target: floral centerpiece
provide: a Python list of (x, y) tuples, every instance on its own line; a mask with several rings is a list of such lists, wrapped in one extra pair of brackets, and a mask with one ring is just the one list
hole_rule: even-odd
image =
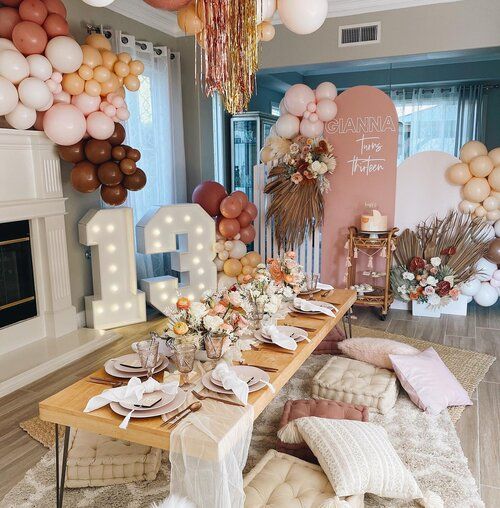
[(296, 294), (300, 293), (305, 281), (305, 275), (302, 267), (296, 260), (296, 253), (292, 251), (288, 251), (279, 258), (269, 258), (267, 262), (269, 273), (274, 282), (283, 286), (282, 293), (283, 297), (287, 300), (292, 299)]
[(323, 138), (307, 138), (303, 136), (299, 136), (292, 141), (276, 136), (268, 139), (266, 146), (270, 147), (275, 165), (269, 172), (269, 180), (263, 192), (271, 195), (271, 203), (268, 209), (266, 219), (268, 221), (274, 220), (274, 233), (279, 248), (290, 249), (301, 244), (307, 234), (312, 234), (313, 230), (323, 222), (324, 202), (323, 194), (331, 188), (328, 178), (334, 171), (336, 166), (336, 160), (333, 154), (333, 147)]

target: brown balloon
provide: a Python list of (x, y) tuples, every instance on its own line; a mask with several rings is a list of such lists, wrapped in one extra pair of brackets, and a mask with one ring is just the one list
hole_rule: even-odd
[(16, 8), (10, 7), (0, 7), (0, 38), (6, 38), (11, 39), (13, 29), (21, 20), (18, 12)]
[(124, 147), (120, 145), (118, 146), (114, 146), (112, 149), (112, 157), (114, 160), (121, 161), (126, 158), (126, 151)]
[(93, 163), (98, 165), (106, 162), (111, 159), (111, 144), (105, 140), (91, 139), (86, 143), (85, 150), (85, 154), (88, 160)]
[(137, 162), (140, 160), (141, 156), (141, 154), (139, 150), (131, 148), (130, 148), (126, 150), (127, 156), (127, 158), (133, 160), (131, 161)]
[(108, 139), (109, 143), (113, 146), (117, 146), (122, 144), (125, 139), (126, 133), (124, 127), (119, 123), (115, 123), (115, 129), (112, 135)]
[(112, 206), (118, 206), (124, 203), (127, 198), (128, 192), (123, 185), (116, 185), (114, 186), (102, 186), (100, 191), (103, 201), (108, 204)]
[(146, 185), (147, 179), (146, 175), (142, 169), (138, 168), (133, 174), (125, 176), (123, 182), (123, 186), (127, 189), (133, 191), (137, 191), (142, 189)]
[(15, 26), (12, 32), (12, 40), (16, 47), (23, 55), (27, 56), (33, 54), (42, 54), (47, 44), (48, 39), (47, 34), (41, 26), (31, 21), (22, 21)]
[(490, 261), (496, 264), (500, 264), (500, 238), (495, 238), (497, 239), (492, 240), (490, 244), (489, 245), (488, 250), (484, 257)]
[(53, 13), (48, 15), (43, 25), (44, 30), (46, 31), (49, 38), (52, 38), (58, 36), (65, 36), (69, 35), (69, 26), (67, 22), (63, 17), (58, 14)]
[(75, 165), (71, 172), (70, 179), (71, 183), (75, 190), (84, 193), (94, 192), (101, 184), (98, 178), (96, 166), (87, 161), (82, 161)]
[(126, 158), (121, 161), (119, 165), (122, 172), (126, 175), (131, 175), (135, 173), (137, 168), (136, 162), (128, 158)]
[(119, 167), (115, 162), (109, 162), (104, 163), (99, 166), (97, 171), (98, 177), (101, 183), (107, 186), (115, 186), (121, 183), (124, 177), (124, 176)]
[(71, 163), (76, 164), (86, 159), (84, 147), (85, 149), (85, 142), (86, 141), (82, 140), (70, 146), (58, 146), (58, 152), (61, 159), (67, 162)]

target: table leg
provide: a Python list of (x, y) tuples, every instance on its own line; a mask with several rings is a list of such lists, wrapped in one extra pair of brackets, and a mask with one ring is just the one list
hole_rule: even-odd
[(56, 464), (56, 508), (62, 508), (63, 504), (64, 488), (67, 462), (70, 428), (66, 426), (64, 435), (63, 450), (62, 462), (60, 465), (59, 438), (59, 425), (55, 424), (55, 442)]
[(349, 332), (349, 338), (352, 338), (352, 308), (350, 308), (347, 313), (348, 324)]

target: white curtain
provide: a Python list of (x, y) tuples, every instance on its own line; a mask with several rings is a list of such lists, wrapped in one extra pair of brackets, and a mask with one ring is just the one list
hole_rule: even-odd
[[(142, 155), (138, 165), (147, 174), (147, 184), (141, 191), (129, 193), (125, 206), (133, 207), (135, 224), (139, 221), (151, 206), (186, 202), (186, 171), (184, 147), (180, 54), (172, 52), (167, 48), (154, 46), (151, 42), (136, 40), (133, 35), (125, 34), (120, 31), (115, 31), (110, 34), (116, 52), (125, 51), (144, 63), (146, 71), (140, 76), (141, 86), (138, 92), (127, 92), (126, 99), (130, 113), (130, 119), (124, 124), (127, 134), (126, 143), (140, 150)], [(137, 254), (138, 278), (167, 274), (169, 268), (169, 255), (144, 256)]]

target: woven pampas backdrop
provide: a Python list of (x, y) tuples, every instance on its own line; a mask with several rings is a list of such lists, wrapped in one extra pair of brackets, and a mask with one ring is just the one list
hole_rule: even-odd
[(257, 13), (257, 4), (255, 0), (197, 0), (197, 7), (199, 15), (205, 22), (205, 28), (199, 35), (203, 49), (201, 65), (206, 95), (211, 95), (215, 92), (219, 93), (224, 103), (225, 109), (231, 114), (235, 114), (246, 109), (253, 93), (255, 85), (255, 77), (258, 67), (258, 30), (256, 21)]
[(315, 180), (306, 181), (298, 185), (294, 184), (286, 174), (286, 170), (281, 167), (275, 167), (269, 173), (269, 181), (263, 191), (271, 196), (271, 203), (267, 211), (266, 218), (267, 223), (274, 222), (274, 236), (279, 249), (292, 250), (301, 245), (306, 237), (312, 235), (314, 229), (322, 224), (324, 209), (323, 195), (316, 184)]

